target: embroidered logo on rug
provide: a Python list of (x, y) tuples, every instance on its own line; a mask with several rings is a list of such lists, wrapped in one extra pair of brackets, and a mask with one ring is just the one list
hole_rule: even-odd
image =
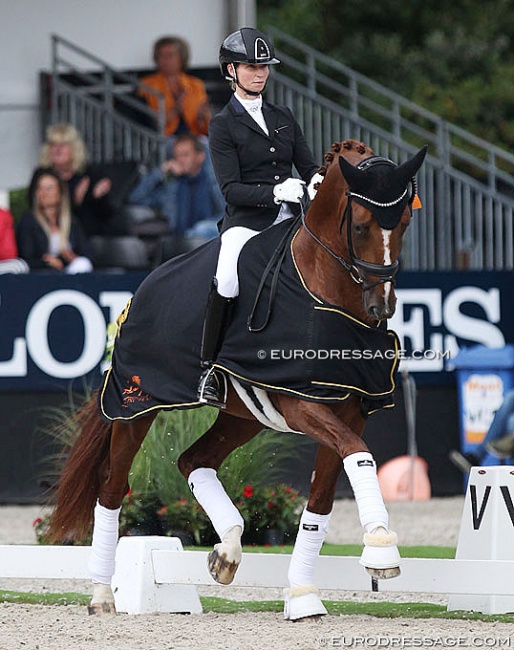
[(303, 530), (310, 531), (317, 531), (319, 530), (319, 526), (316, 524), (306, 524), (304, 523), (302, 527), (303, 527)]
[(146, 402), (152, 400), (151, 396), (140, 388), (140, 376), (134, 375), (127, 381), (122, 393), (122, 404), (124, 408), (128, 408), (128, 406), (137, 402)]
[(357, 466), (360, 467), (370, 466), (372, 467), (374, 466), (374, 462), (371, 460), (359, 460), (361, 461), (357, 461)]

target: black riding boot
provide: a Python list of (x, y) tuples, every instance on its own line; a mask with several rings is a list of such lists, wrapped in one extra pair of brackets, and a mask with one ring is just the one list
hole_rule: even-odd
[(225, 408), (225, 392), (226, 378), (220, 373), (215, 372), (212, 366), (216, 359), (230, 318), (235, 298), (225, 298), (218, 293), (216, 280), (214, 278), (208, 298), (203, 330), (201, 348), (201, 366), (205, 369), (200, 379), (198, 390), (198, 398), (200, 402), (221, 408)]

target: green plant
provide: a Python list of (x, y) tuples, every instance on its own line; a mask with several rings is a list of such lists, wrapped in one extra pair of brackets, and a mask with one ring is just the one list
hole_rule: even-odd
[(120, 535), (143, 535), (162, 534), (162, 527), (158, 515), (158, 511), (162, 505), (158, 496), (150, 492), (134, 492), (131, 488), (123, 500), (120, 516), (120, 523), (119, 527)]
[(301, 497), (298, 491), (284, 484), (277, 484), (260, 487), (246, 485), (235, 502), (245, 521), (245, 532), (243, 540), (247, 543), (262, 543), (265, 531), (274, 530), (281, 532), (287, 540), (293, 539), (297, 529), (302, 511), (305, 505), (305, 498)]
[(163, 524), (163, 529), (167, 535), (175, 536), (180, 532), (184, 532), (191, 535), (192, 539), (196, 545), (207, 545), (217, 541), (210, 521), (201, 506), (193, 498), (185, 498), (176, 500), (165, 506), (159, 509), (158, 514)]

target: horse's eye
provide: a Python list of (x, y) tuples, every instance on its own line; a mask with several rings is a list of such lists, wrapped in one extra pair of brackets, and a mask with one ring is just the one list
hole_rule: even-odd
[(365, 236), (368, 230), (367, 226), (356, 223), (353, 224), (355, 234), (358, 236)]

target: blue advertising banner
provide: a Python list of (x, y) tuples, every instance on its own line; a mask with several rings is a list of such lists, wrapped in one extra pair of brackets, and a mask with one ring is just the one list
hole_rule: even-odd
[[(145, 276), (141, 273), (110, 274), (96, 273), (73, 276), (40, 273), (24, 276), (0, 275), (0, 391), (60, 390), (71, 385), (79, 391), (82, 383), (95, 386), (100, 381), (106, 337), (106, 324), (114, 321)], [(402, 347), (402, 367), (415, 374), (417, 382), (435, 384), (454, 383), (455, 379), (448, 367), (461, 348), (478, 345), (497, 348), (514, 342), (514, 307), (513, 274), (509, 272), (454, 272), (409, 273), (403, 272), (398, 275), (396, 314), (388, 325), (399, 334)]]
[(86, 385), (97, 385), (101, 378), (101, 366), (104, 355), (106, 340), (106, 324), (114, 321), (145, 276), (141, 273), (108, 274), (96, 273), (71, 276), (40, 273), (25, 275), (0, 275), (0, 391), (42, 390), (47, 391), (58, 390), (71, 386), (76, 390), (81, 390)]
[(397, 306), (395, 315), (389, 322), (389, 326), (398, 333), (402, 347), (401, 367), (414, 374), (419, 383), (443, 383), (454, 382), (451, 362), (461, 349), (481, 345), (491, 348), (502, 348), (505, 344), (514, 342), (514, 292), (513, 288), (514, 274), (510, 272), (438, 272), (410, 273), (398, 273), (397, 292)]

